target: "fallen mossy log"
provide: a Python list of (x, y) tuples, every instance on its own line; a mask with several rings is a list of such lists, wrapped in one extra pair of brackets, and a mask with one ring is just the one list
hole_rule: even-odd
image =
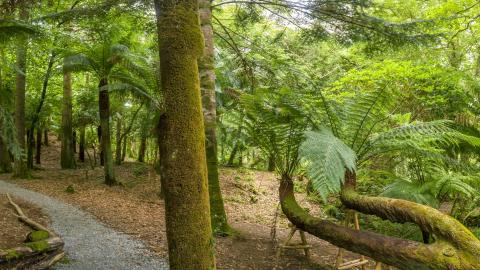
[(295, 198), (292, 179), (284, 178), (281, 182), (279, 192), (282, 209), (287, 218), (297, 227), (331, 243), (337, 246), (372, 258), (376, 260), (396, 267), (403, 270), (480, 270), (480, 241), (466, 228), (461, 223), (433, 208), (402, 200), (364, 196), (357, 193), (351, 188), (346, 187), (342, 193), (342, 203), (348, 207), (363, 213), (375, 215), (396, 222), (410, 222), (418, 224), (421, 229), (432, 233), (435, 237), (436, 241), (430, 244), (426, 244), (414, 241), (391, 237), (372, 232), (355, 230), (312, 216), (299, 206)]
[(9, 270), (13, 269), (18, 270), (41, 270), (49, 268), (64, 257), (63, 246), (64, 248), (64, 243), (62, 239), (42, 225), (34, 221), (27, 217), (19, 206), (15, 204), (9, 195), (7, 193), (7, 197), (10, 203), (15, 209), (18, 215), (17, 216), (21, 221), (36, 230), (28, 236), (27, 242), (21, 246), (5, 250), (0, 250), (0, 270)]

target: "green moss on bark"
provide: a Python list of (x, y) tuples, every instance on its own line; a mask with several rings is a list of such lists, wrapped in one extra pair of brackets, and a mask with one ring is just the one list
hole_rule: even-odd
[(203, 48), (203, 38), (199, 26), (197, 1), (193, 0), (183, 1), (168, 0), (164, 1), (156, 0), (155, 5), (157, 12), (160, 50), (162, 88), (165, 99), (165, 114), (161, 117), (159, 127), (159, 139), (161, 154), (162, 187), (164, 187), (165, 197), (166, 219), (170, 269), (175, 270), (193, 269), (204, 270), (215, 268), (214, 251), (212, 243), (212, 232), (211, 228), (207, 179), (207, 165), (205, 155), (205, 138), (201, 104), (197, 58), (201, 55)]
[(37, 252), (41, 252), (46, 251), (50, 248), (50, 246), (47, 241), (43, 240), (39, 241), (32, 242), (26, 243), (25, 242), (25, 246), (26, 246)]
[(41, 231), (35, 231), (30, 233), (27, 238), (30, 242), (35, 242), (48, 239), (50, 236), (48, 232), (43, 230), (39, 230)]

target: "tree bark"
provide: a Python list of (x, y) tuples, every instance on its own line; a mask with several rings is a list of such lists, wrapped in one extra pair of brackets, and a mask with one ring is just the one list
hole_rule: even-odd
[(212, 20), (211, 0), (199, 0), (199, 11), (201, 28), (203, 33), (205, 44), (202, 57), (198, 59), (203, 110), (206, 142), (205, 140), (208, 177), (208, 182), (210, 202), (210, 210), (212, 226), (214, 233), (218, 235), (228, 235), (231, 230), (228, 224), (219, 182), (217, 149), (216, 126), (217, 117), (216, 116), (215, 76), (214, 55), (214, 46)]
[(41, 153), (42, 135), (42, 130), (39, 128), (37, 128), (36, 133), (36, 152), (35, 156), (36, 164), (41, 164)]
[[(34, 140), (34, 134), (35, 128), (39, 129), (40, 114), (46, 99), (47, 89), (53, 66), (55, 61), (56, 53), (52, 52), (49, 58), (49, 60), (45, 74), (42, 86), (42, 90), (40, 99), (39, 103), (36, 108), (35, 113), (29, 128), (27, 138), (28, 143), (27, 158), (27, 165), (29, 169), (33, 169), (33, 148), (35, 147)], [(37, 141), (40, 137), (41, 142), (41, 133), (39, 137), (37, 133)], [(38, 142), (37, 147), (38, 149)]]
[(234, 160), (238, 151), (239, 147), (238, 141), (234, 146), (234, 147), (231, 153), (227, 163), (227, 166), (234, 166)]
[(159, 41), (159, 50), (161, 62), (161, 81), (165, 102), (165, 113), (160, 119), (159, 138), (161, 157), (162, 184), (165, 188), (165, 207), (170, 269), (175, 270), (184, 270), (193, 269), (200, 270), (215, 269), (214, 248), (214, 242), (211, 227), (207, 178), (207, 167), (205, 149), (205, 137), (201, 101), (197, 60), (203, 50), (203, 39), (199, 23), (198, 12), (198, 4), (196, 0), (179, 1), (175, 0), (155, 0)]
[(47, 126), (46, 128), (45, 126), (44, 133), (44, 144), (45, 146), (49, 146), (48, 130)]
[(97, 133), (98, 141), (100, 145), (100, 151), (99, 155), (100, 163), (101, 166), (104, 166), (104, 153), (102, 147), (102, 131), (101, 126), (98, 126), (97, 129)]
[(145, 158), (145, 155), (147, 147), (147, 139), (145, 135), (142, 131), (142, 134), (140, 140), (140, 145), (139, 150), (138, 157), (137, 161), (140, 162), (144, 162)]
[(85, 162), (85, 139), (86, 134), (85, 131), (85, 127), (83, 124), (80, 128), (80, 134), (79, 151), (79, 159), (81, 162)]
[(107, 78), (101, 78), (99, 85), (99, 106), (101, 129), (101, 147), (103, 155), (104, 168), (105, 184), (111, 186), (117, 183), (115, 178), (113, 158), (111, 146), (110, 125), (109, 121), (110, 113), (110, 107), (108, 87), (108, 82)]
[(126, 157), (127, 145), (127, 136), (125, 136), (123, 137), (122, 150), (122, 154), (121, 161), (124, 162)]
[(403, 270), (435, 270), (439, 269), (458, 270), (469, 270), (480, 269), (480, 241), (467, 229), (455, 219), (432, 208), (407, 201), (395, 199), (370, 197), (358, 195), (348, 183), (342, 193), (342, 201), (344, 205), (351, 209), (367, 214), (375, 215), (388, 220), (401, 223), (408, 222), (416, 223), (423, 230), (433, 233), (436, 237), (436, 242), (428, 244), (386, 236), (372, 232), (355, 230), (312, 216), (299, 206), (294, 196), (293, 181), (287, 176), (283, 176), (279, 190), (282, 209), (286, 216), (295, 226), (337, 246), (372, 258), (376, 260), (399, 268)]
[(116, 123), (116, 145), (115, 164), (117, 165), (121, 165), (122, 161), (122, 139), (121, 135), (122, 127), (122, 121), (120, 117), (118, 117)]
[(73, 136), (72, 119), (72, 83), (71, 72), (64, 71), (63, 78), (63, 93), (62, 116), (62, 127), (61, 150), (61, 169), (72, 169), (76, 167), (73, 150), (73, 141), (72, 134)]
[(0, 172), (8, 173), (12, 171), (11, 161), (10, 156), (8, 149), (6, 145), (3, 141), (1, 137), (0, 138)]
[(72, 150), (74, 154), (78, 152), (77, 151), (76, 149), (77, 149), (76, 145), (77, 147), (77, 135), (76, 131), (73, 131), (72, 136)]
[[(21, 149), (25, 150), (25, 102), (26, 80), (27, 49), (28, 41), (26, 37), (20, 37), (17, 45), (16, 56), (16, 64), (18, 69), (23, 73), (17, 72), (16, 77), (15, 106), (15, 123), (17, 135), (17, 141)], [(14, 177), (25, 178), (29, 177), (30, 174), (26, 164), (22, 157), (15, 160), (14, 167)], [(27, 21), (29, 16), (28, 8), (25, 3), (20, 4), (20, 21)]]

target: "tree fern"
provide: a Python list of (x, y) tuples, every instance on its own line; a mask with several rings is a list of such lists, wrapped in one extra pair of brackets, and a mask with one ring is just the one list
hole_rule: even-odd
[(354, 151), (341, 140), (334, 136), (330, 130), (323, 128), (317, 132), (307, 132), (305, 142), (301, 144), (300, 152), (305, 161), (307, 169), (307, 173), (312, 182), (314, 188), (322, 197), (325, 200), (330, 193), (340, 192), (346, 170), (354, 172), (356, 169), (356, 155)]

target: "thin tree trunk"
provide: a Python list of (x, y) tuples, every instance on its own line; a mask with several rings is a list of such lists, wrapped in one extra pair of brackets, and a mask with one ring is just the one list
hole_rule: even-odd
[(85, 135), (86, 137), (85, 127), (83, 124), (80, 128), (80, 134), (79, 151), (79, 159), (81, 162), (85, 162)]
[(275, 158), (274, 154), (270, 154), (269, 158), (268, 159), (268, 171), (273, 172), (275, 169)]
[(101, 147), (103, 155), (104, 168), (105, 184), (111, 186), (117, 183), (115, 178), (113, 158), (111, 146), (110, 125), (109, 121), (110, 113), (110, 107), (108, 87), (108, 82), (107, 78), (101, 78), (99, 85), (99, 106), (101, 129)]
[(236, 156), (236, 154), (239, 148), (239, 146), (238, 141), (234, 146), (234, 147), (230, 155), (229, 159), (227, 163), (227, 166), (233, 166), (234, 164), (234, 160)]
[(35, 156), (36, 164), (41, 164), (41, 156), (42, 134), (42, 130), (39, 128), (37, 128), (36, 131), (36, 152)]
[(45, 146), (49, 146), (48, 130), (47, 126), (46, 128), (45, 126), (44, 133), (44, 141), (43, 141)]
[(161, 78), (165, 104), (165, 113), (160, 119), (159, 138), (161, 157), (161, 178), (162, 184), (165, 188), (165, 210), (170, 269), (175, 270), (185, 270), (189, 269), (204, 270), (215, 269), (214, 244), (211, 226), (207, 177), (207, 165), (205, 151), (205, 137), (202, 111), (197, 60), (203, 50), (203, 38), (199, 24), (198, 11), (198, 4), (196, 0), (179, 1), (175, 0), (155, 0), (159, 41), (159, 50), (161, 62)]
[(62, 124), (61, 152), (61, 165), (62, 169), (72, 169), (76, 167), (73, 150), (73, 141), (72, 134), (73, 136), (72, 123), (72, 83), (71, 72), (64, 71), (63, 82), (63, 91)]
[(218, 235), (225, 235), (229, 234), (231, 230), (228, 224), (219, 182), (217, 148), (216, 125), (216, 107), (215, 84), (214, 48), (211, 5), (211, 0), (199, 0), (199, 7), (200, 21), (205, 43), (203, 56), (198, 59), (203, 110), (205, 129), (207, 169), (208, 173), (208, 181), (210, 201), (210, 210), (212, 226), (214, 233)]
[[(17, 135), (17, 141), (21, 149), (25, 150), (25, 103), (26, 81), (26, 77), (27, 51), (28, 41), (26, 37), (20, 37), (17, 44), (16, 57), (16, 62), (17, 68), (22, 72), (17, 72), (16, 77), (15, 107), (15, 123)], [(29, 177), (30, 174), (27, 165), (22, 157), (15, 160), (14, 167), (14, 177), (25, 178)], [(25, 3), (20, 4), (20, 20), (27, 21), (29, 16), (28, 9)]]
[(124, 136), (122, 146), (122, 155), (121, 159), (123, 163), (124, 162), (126, 157), (127, 145), (127, 136)]
[(122, 121), (120, 117), (118, 117), (117, 120), (116, 125), (117, 123), (116, 130), (116, 155), (115, 153), (116, 162), (115, 160), (116, 165), (120, 165), (122, 162), (122, 139), (121, 135), (122, 127)]
[(31, 143), (34, 139), (34, 132), (35, 128), (39, 128), (40, 113), (41, 113), (44, 103), (45, 103), (48, 86), (49, 80), (51, 76), (52, 69), (55, 61), (56, 53), (52, 52), (50, 56), (46, 72), (43, 80), (41, 96), (39, 103), (36, 108), (35, 113), (29, 128), (27, 138), (28, 143), (27, 158), (27, 165), (29, 169), (33, 169), (33, 150), (35, 145)]
[(144, 162), (145, 160), (145, 155), (147, 147), (147, 139), (145, 135), (143, 133), (140, 140), (140, 145), (138, 157), (138, 162)]

